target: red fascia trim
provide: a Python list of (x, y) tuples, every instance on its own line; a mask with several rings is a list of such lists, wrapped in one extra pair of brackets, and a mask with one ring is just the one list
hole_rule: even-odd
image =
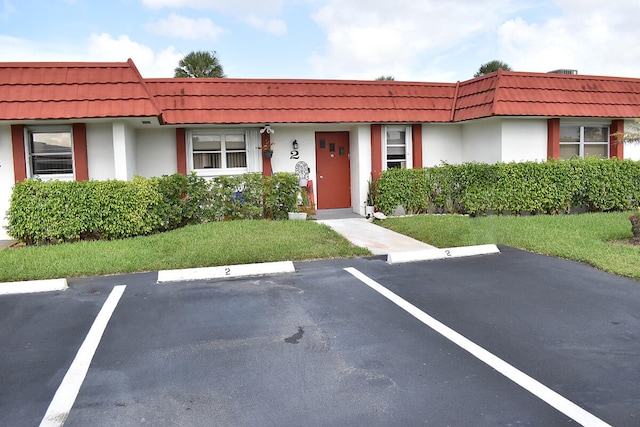
[(13, 154), (14, 178), (16, 183), (23, 181), (27, 178), (26, 159), (25, 150), (24, 131), (25, 125), (11, 125), (12, 148)]
[(381, 175), (383, 162), (382, 155), (382, 125), (378, 124), (371, 124), (371, 163), (372, 177), (375, 179), (379, 179)]
[(624, 159), (624, 139), (622, 135), (624, 134), (624, 120), (613, 120), (610, 127), (610, 139), (609, 143), (610, 149), (610, 158), (617, 158), (621, 160)]
[(177, 165), (177, 173), (186, 176), (187, 174), (187, 166), (186, 143), (186, 132), (185, 128), (176, 128), (176, 143)]
[(413, 168), (419, 169), (423, 167), (422, 162), (422, 124), (412, 124), (412, 140), (413, 162)]
[(86, 124), (82, 123), (74, 123), (72, 126), (74, 163), (75, 175), (76, 181), (86, 181), (89, 179), (88, 166), (87, 143), (86, 128)]
[(548, 141), (547, 156), (548, 160), (560, 158), (560, 118), (549, 118), (548, 121)]

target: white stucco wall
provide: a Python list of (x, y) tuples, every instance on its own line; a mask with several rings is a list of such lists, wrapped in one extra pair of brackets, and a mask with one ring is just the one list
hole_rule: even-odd
[(491, 118), (475, 121), (462, 123), (462, 162), (494, 163), (502, 160), (502, 148), (501, 148), (502, 134), (501, 119)]
[(136, 148), (137, 144), (136, 137), (136, 133), (134, 128), (127, 124), (125, 124), (126, 151), (127, 169), (127, 180), (131, 180), (136, 174)]
[[(626, 143), (624, 147), (624, 158), (637, 161), (640, 161), (640, 142), (638, 143)], [(640, 132), (640, 123), (635, 120), (625, 120), (625, 132), (631, 132), (636, 133)]]
[(547, 141), (548, 133), (547, 120), (543, 119), (502, 119), (502, 149), (501, 162), (508, 162), (537, 161), (543, 161), (547, 159)]
[(359, 125), (352, 128), (350, 132), (350, 153), (351, 175), (351, 189), (352, 207), (355, 213), (365, 216), (365, 205), (368, 186), (368, 182), (371, 176), (371, 129), (370, 125)]
[[(297, 163), (301, 161), (306, 162), (310, 170), (309, 179), (313, 179), (315, 184), (316, 169), (315, 146), (315, 128), (308, 126), (271, 126), (276, 132), (271, 135), (271, 139), (273, 150), (273, 156), (271, 161), (273, 172), (288, 172), (295, 173), (295, 167)], [(297, 155), (293, 150), (293, 140), (297, 141), (298, 146)]]
[(115, 170), (112, 125), (109, 121), (104, 123), (93, 123), (87, 124), (87, 153), (88, 161), (89, 179), (94, 180), (102, 180), (115, 179)]
[(154, 177), (173, 174), (177, 172), (176, 131), (172, 128), (162, 128), (160, 129), (137, 129), (135, 133), (135, 161), (134, 175), (146, 177)]
[(436, 166), (444, 162), (454, 164), (458, 164), (462, 162), (462, 125), (458, 124), (423, 124), (422, 129), (423, 150), (422, 157), (422, 162), (423, 166), (428, 167)]
[(624, 158), (627, 159), (638, 161), (640, 161), (640, 143), (636, 143), (632, 144), (630, 143), (626, 143), (624, 149)]
[(11, 133), (9, 125), (0, 125), (0, 240), (10, 239), (5, 228), (7, 224), (6, 213), (9, 208), (11, 195), (14, 183), (13, 154), (11, 140)]

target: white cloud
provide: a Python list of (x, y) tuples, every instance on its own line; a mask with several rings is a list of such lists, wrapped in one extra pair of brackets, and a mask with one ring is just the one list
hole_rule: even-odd
[(177, 67), (179, 62), (184, 56), (181, 52), (177, 52), (173, 46), (170, 46), (159, 53), (155, 55), (155, 59), (151, 65), (143, 69), (141, 69), (136, 62), (136, 66), (138, 66), (143, 77), (147, 78), (154, 77), (173, 77), (175, 68)]
[(287, 30), (287, 25), (283, 20), (275, 19), (269, 19), (265, 20), (256, 16), (250, 16), (245, 18), (244, 17), (244, 21), (251, 26), (257, 29), (265, 31), (269, 33), (277, 35), (281, 35), (286, 34)]
[(133, 41), (126, 34), (114, 39), (109, 33), (92, 34), (85, 44), (85, 50), (76, 45), (63, 45), (58, 42), (37, 42), (9, 36), (0, 35), (0, 45), (5, 46), (0, 52), (0, 62), (90, 62), (94, 61), (103, 62), (125, 62), (129, 57), (133, 60), (143, 77), (173, 77), (175, 68), (184, 55), (170, 45), (157, 53), (149, 47)]
[(217, 26), (208, 18), (202, 18), (192, 19), (171, 12), (168, 18), (161, 19), (153, 23), (148, 23), (145, 27), (150, 33), (168, 37), (174, 37), (188, 39), (204, 39), (215, 40), (226, 31), (222, 28)]
[(178, 8), (183, 6), (187, 3), (187, 0), (143, 0), (142, 3), (146, 6), (153, 9), (159, 9), (168, 7), (171, 8)]
[(175, 52), (175, 48), (171, 46), (157, 54), (149, 47), (133, 41), (126, 35), (122, 35), (115, 39), (109, 33), (102, 33), (100, 34), (92, 34), (89, 43), (89, 53), (91, 60), (100, 61), (117, 61), (122, 62), (129, 58), (133, 60), (143, 77), (172, 77), (176, 66), (183, 56), (180, 52)]
[(148, 7), (153, 9), (172, 8), (187, 8), (203, 10), (213, 10), (221, 12), (238, 14), (265, 15), (275, 16), (279, 14), (284, 4), (284, 0), (183, 0), (143, 0), (143, 4)]
[(102, 61), (122, 61), (123, 59), (136, 57), (138, 61), (147, 63), (153, 60), (154, 54), (152, 49), (133, 41), (126, 35), (122, 35), (115, 39), (109, 33), (102, 33), (100, 34), (91, 34), (89, 42), (89, 54), (93, 60)]
[[(577, 69), (579, 73), (584, 74), (627, 76), (631, 77), (640, 76), (640, 28), (637, 24), (637, 18), (640, 14), (640, 5), (629, 5), (618, 0), (611, 0), (606, 3), (590, 0), (563, 0), (557, 15), (539, 23), (530, 22), (520, 17), (507, 21), (499, 27), (499, 36), (500, 52), (512, 59), (510, 63), (515, 70), (544, 72), (559, 68)], [(612, 13), (614, 9), (623, 13)]]
[(501, 0), (489, 2), (479, 2), (475, 0), (457, 0), (453, 1), (425, 0), (418, 2), (414, 0), (399, 0), (392, 2), (380, 0), (330, 0), (312, 17), (327, 35), (327, 46), (323, 53), (315, 52), (310, 59), (317, 75), (359, 78), (371, 78), (376, 75), (409, 72), (423, 58), (440, 56), (464, 41), (474, 42), (473, 38), (495, 29), (504, 18), (517, 9), (512, 0)]
[(255, 28), (272, 34), (281, 35), (286, 33), (287, 29), (286, 23), (278, 17), (281, 13), (285, 0), (272, 0), (268, 1), (262, 0), (143, 0), (143, 4), (148, 7), (154, 9), (173, 8), (171, 9), (186, 8), (201, 10), (210, 10), (230, 15), (243, 22)]
[(470, 78), (480, 64), (496, 59), (505, 61), (516, 70), (543, 72), (558, 68), (575, 68), (581, 73), (629, 76), (640, 76), (640, 27), (637, 23), (640, 12), (640, 3), (623, 0), (542, 0), (533, 1), (503, 0), (484, 2), (473, 0), (424, 0), (417, 2), (413, 0), (326, 0), (312, 17), (326, 36), (326, 46), (311, 53), (309, 61), (316, 76), (326, 77), (370, 79), (383, 74), (402, 79), (433, 80), (440, 77)]

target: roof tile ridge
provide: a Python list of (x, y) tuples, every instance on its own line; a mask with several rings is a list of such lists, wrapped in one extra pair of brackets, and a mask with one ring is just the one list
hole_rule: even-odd
[(460, 85), (460, 81), (458, 80), (455, 87), (454, 96), (452, 102), (452, 104), (450, 114), (449, 121), (452, 122), (454, 121), (456, 110), (457, 112), (457, 103)]
[(300, 78), (249, 78), (235, 77), (195, 79), (191, 78), (177, 78), (157, 77), (155, 78), (144, 78), (145, 82), (154, 84), (163, 83), (183, 83), (187, 81), (191, 82), (206, 83), (224, 83), (231, 84), (235, 83), (244, 84), (271, 84), (275, 83), (288, 84), (298, 84), (321, 85), (325, 84), (336, 85), (352, 84), (378, 86), (384, 85), (395, 86), (432, 86), (451, 87), (456, 83), (444, 82), (406, 81), (388, 81), (341, 79), (322, 79)]
[(157, 113), (161, 125), (164, 122), (162, 116), (162, 110), (156, 102), (154, 97), (148, 87), (145, 81), (131, 58), (128, 58), (127, 63), (136, 76), (143, 89), (147, 95), (149, 100), (153, 106)]
[(493, 98), (491, 103), (490, 114), (492, 116), (496, 115), (497, 107), (497, 101), (498, 95), (501, 85), (501, 79), (503, 78), (504, 72), (502, 68), (498, 68), (497, 73), (493, 77), (495, 82), (494, 93)]
[(99, 68), (103, 67), (120, 68), (127, 68), (129, 67), (127, 62), (110, 62), (104, 61), (100, 62), (82, 61), (35, 61), (31, 62), (27, 61), (15, 61), (11, 62), (0, 62), (0, 68)]

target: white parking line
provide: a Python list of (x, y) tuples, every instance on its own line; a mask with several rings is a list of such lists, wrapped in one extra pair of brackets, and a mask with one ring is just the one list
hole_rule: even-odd
[(40, 424), (40, 427), (58, 426), (63, 426), (74, 403), (88, 370), (93, 357), (108, 323), (126, 287), (125, 285), (120, 285), (114, 287), (96, 318), (83, 343), (77, 353), (70, 367), (55, 394)]
[(486, 350), (440, 322), (356, 269), (350, 267), (344, 269), (349, 273), (403, 309), (429, 327), (485, 363), (500, 373), (583, 426), (594, 427), (611, 427), (611, 426), (526, 374)]

